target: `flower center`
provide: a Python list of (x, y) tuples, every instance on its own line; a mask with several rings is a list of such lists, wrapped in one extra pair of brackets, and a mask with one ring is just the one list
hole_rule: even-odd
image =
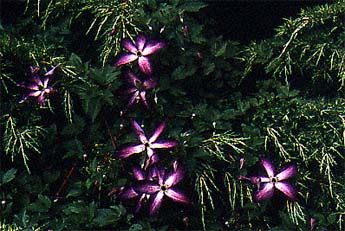
[(142, 51), (140, 50), (139, 49), (136, 53), (137, 56), (141, 57), (142, 55)]
[(167, 186), (165, 185), (161, 185), (160, 188), (162, 191), (166, 191), (167, 190)]
[(270, 180), (273, 184), (274, 183), (278, 182), (278, 179), (275, 177), (271, 177)]

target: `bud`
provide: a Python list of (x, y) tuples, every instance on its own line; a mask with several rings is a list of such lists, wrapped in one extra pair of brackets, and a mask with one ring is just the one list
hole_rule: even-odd
[(189, 226), (189, 216), (188, 218), (187, 216), (182, 219), (182, 220), (186, 228), (190, 227)]
[(108, 33), (107, 35), (109, 36), (112, 36), (116, 34), (117, 30), (113, 29), (109, 32)]
[(183, 35), (186, 37), (189, 32), (189, 29), (187, 25), (183, 25), (185, 26), (182, 26)]
[(316, 223), (316, 219), (312, 217), (310, 219), (310, 230), (313, 231), (315, 227)]
[(242, 158), (240, 158), (240, 169), (242, 169), (245, 162), (245, 160), (242, 156)]
[(160, 29), (160, 33), (161, 33), (165, 30), (165, 26), (164, 26)]
[(203, 56), (201, 52), (197, 52), (197, 56), (200, 60), (201, 58), (202, 60)]

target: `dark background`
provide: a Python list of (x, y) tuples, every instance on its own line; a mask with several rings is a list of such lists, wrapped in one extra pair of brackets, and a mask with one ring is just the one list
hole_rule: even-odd
[[(210, 5), (201, 12), (206, 13), (206, 17), (202, 14), (203, 16), (199, 18), (200, 23), (209, 23), (215, 26), (215, 31), (217, 34), (221, 34), (226, 38), (246, 43), (252, 40), (258, 40), (270, 37), (274, 34), (274, 28), (283, 23), (283, 18), (293, 17), (297, 15), (301, 8), (334, 2), (330, 0), (326, 1), (306, 0), (276, 1), (272, 0), (230, 0), (226, 1), (216, 0), (205, 0)], [(9, 24), (14, 23), (22, 16), (17, 12), (24, 12), (26, 5), (26, 0), (0, 0), (0, 17), (3, 24)], [(38, 0), (29, 0), (33, 3)]]
[(252, 40), (259, 40), (273, 36), (275, 28), (283, 23), (283, 18), (287, 18), (296, 16), (302, 8), (334, 2), (335, 1), (312, 1), (308, 0), (292, 1), (255, 0), (225, 1), (216, 1), (205, 1), (210, 5), (205, 10), (210, 17), (208, 19), (214, 20), (218, 31), (226, 38), (239, 41), (243, 43), (246, 43)]

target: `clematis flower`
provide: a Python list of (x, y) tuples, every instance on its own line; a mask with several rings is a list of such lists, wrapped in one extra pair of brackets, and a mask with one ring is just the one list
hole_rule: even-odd
[(48, 84), (51, 79), (54, 75), (55, 69), (58, 67), (56, 66), (45, 74), (43, 79), (41, 79), (37, 73), (39, 72), (40, 68), (31, 66), (31, 76), (30, 83), (26, 85), (24, 84), (19, 84), (19, 86), (23, 87), (30, 90), (22, 99), (19, 103), (22, 103), (28, 99), (28, 97), (38, 97), (37, 100), (40, 105), (43, 106), (45, 102), (45, 97), (49, 94), (53, 93), (55, 90), (51, 87), (48, 86)]
[(158, 84), (157, 80), (153, 79), (154, 78), (149, 78), (143, 81), (136, 76), (132, 71), (128, 70), (125, 72), (126, 81), (132, 86), (125, 91), (128, 94), (132, 94), (127, 106), (130, 107), (137, 101), (141, 101), (146, 108), (150, 108), (146, 98), (146, 94), (147, 90), (155, 88)]
[(117, 157), (123, 159), (121, 158), (126, 158), (136, 153), (140, 153), (146, 151), (147, 153), (147, 157), (145, 161), (145, 169), (150, 165), (157, 162), (158, 161), (158, 157), (154, 150), (155, 149), (167, 148), (171, 148), (177, 146), (179, 142), (175, 141), (157, 141), (158, 138), (163, 131), (167, 123), (163, 122), (162, 122), (155, 131), (150, 138), (147, 138), (143, 130), (138, 123), (134, 120), (131, 123), (138, 138), (141, 143), (141, 144), (128, 147), (122, 149), (117, 152)]
[(154, 179), (154, 181), (141, 184), (137, 187), (137, 191), (150, 195), (153, 199), (152, 203), (151, 203), (149, 211), (150, 215), (151, 215), (158, 211), (162, 203), (164, 197), (168, 197), (174, 201), (181, 203), (190, 203), (189, 199), (187, 198), (185, 194), (180, 191), (175, 187), (183, 178), (183, 170), (181, 166), (175, 161), (173, 165), (174, 169), (170, 174), (166, 174), (165, 169), (157, 169), (157, 175), (158, 177)]
[(164, 47), (164, 43), (162, 42), (151, 41), (147, 42), (147, 38), (143, 35), (141, 34), (137, 36), (135, 44), (132, 43), (129, 39), (125, 39), (122, 44), (122, 46), (130, 52), (130, 54), (125, 54), (121, 56), (120, 57), (115, 63), (114, 66), (119, 66), (130, 63), (136, 60), (138, 60), (139, 67), (141, 71), (147, 75), (151, 75), (152, 74), (152, 70), (150, 61), (148, 57), (147, 56), (151, 55), (159, 50)]
[[(144, 192), (138, 192), (135, 187), (136, 186), (132, 186), (125, 189), (119, 194), (119, 198), (123, 199), (125, 200), (134, 198), (139, 197), (139, 199), (135, 210), (135, 214), (139, 212), (142, 206), (142, 204), (150, 198), (150, 194), (148, 194)], [(147, 173), (147, 174), (141, 169), (133, 166), (132, 171), (135, 178), (138, 182), (149, 181), (153, 181), (156, 176), (157, 178), (157, 169), (155, 168), (151, 168)]]
[(274, 166), (270, 161), (266, 159), (262, 159), (261, 162), (266, 172), (268, 177), (264, 176), (258, 176), (247, 178), (249, 177), (240, 176), (239, 180), (248, 180), (252, 182), (250, 183), (256, 184), (259, 190), (254, 194), (254, 201), (261, 201), (270, 199), (273, 196), (275, 188), (282, 192), (286, 196), (291, 200), (296, 200), (296, 192), (294, 188), (290, 184), (284, 181), (294, 176), (297, 172), (297, 168), (295, 165), (291, 165), (276, 175), (274, 173)]

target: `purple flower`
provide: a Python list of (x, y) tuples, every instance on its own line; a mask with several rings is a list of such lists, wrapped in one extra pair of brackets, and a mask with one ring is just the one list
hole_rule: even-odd
[(125, 48), (131, 53), (129, 54), (125, 54), (120, 57), (114, 65), (119, 66), (130, 63), (138, 59), (138, 62), (140, 70), (147, 75), (151, 75), (152, 73), (151, 63), (150, 62), (148, 56), (156, 52), (162, 48), (164, 47), (164, 43), (162, 42), (151, 41), (147, 42), (147, 38), (143, 35), (142, 36), (141, 34), (137, 36), (135, 46), (129, 39), (125, 39), (122, 44), (124, 48)]
[(158, 81), (152, 78), (149, 78), (143, 81), (136, 76), (132, 71), (129, 70), (125, 73), (126, 81), (132, 86), (126, 90), (125, 93), (128, 94), (132, 94), (131, 98), (127, 106), (129, 107), (133, 105), (136, 101), (141, 101), (147, 109), (148, 107), (149, 109), (149, 105), (146, 98), (146, 94), (147, 90), (154, 88), (158, 85)]
[(294, 176), (297, 172), (297, 168), (295, 165), (291, 165), (276, 175), (274, 173), (274, 166), (270, 161), (266, 159), (262, 159), (261, 162), (266, 172), (268, 177), (264, 176), (258, 176), (247, 178), (249, 177), (240, 176), (240, 180), (244, 179), (249, 180), (254, 184), (256, 184), (259, 190), (254, 194), (254, 201), (261, 201), (270, 199), (273, 196), (275, 188), (283, 193), (291, 200), (296, 200), (296, 192), (294, 188), (290, 184), (284, 181)]
[(185, 196), (186, 195), (174, 187), (183, 179), (183, 170), (181, 166), (175, 161), (173, 165), (174, 169), (170, 174), (166, 174), (165, 169), (157, 169), (157, 178), (154, 178), (152, 182), (147, 182), (140, 185), (136, 187), (136, 191), (150, 195), (153, 199), (152, 204), (151, 202), (149, 213), (151, 215), (158, 211), (162, 203), (164, 196), (168, 197), (173, 200), (180, 203), (190, 203), (189, 199)]
[(146, 150), (147, 154), (147, 157), (145, 163), (145, 169), (150, 165), (157, 162), (158, 161), (158, 157), (156, 153), (155, 154), (154, 149), (169, 148), (174, 147), (178, 145), (178, 141), (157, 141), (158, 138), (163, 131), (166, 125), (165, 122), (162, 122), (155, 131), (149, 139), (146, 136), (144, 132), (138, 123), (134, 120), (131, 123), (138, 138), (141, 143), (142, 144), (127, 147), (118, 151), (117, 154), (118, 158), (126, 158), (136, 153), (140, 153)]
[(31, 76), (30, 83), (26, 85), (24, 84), (19, 84), (19, 86), (23, 87), (30, 90), (22, 99), (19, 103), (23, 103), (29, 97), (38, 97), (37, 100), (40, 105), (43, 106), (45, 102), (45, 97), (49, 94), (53, 93), (55, 90), (52, 88), (48, 86), (48, 84), (51, 79), (54, 75), (55, 69), (58, 67), (56, 66), (45, 74), (43, 79), (40, 78), (38, 74), (37, 74), (40, 69), (39, 67), (35, 67), (31, 66)]
[[(124, 199), (130, 199), (134, 198), (139, 197), (138, 203), (135, 210), (136, 214), (141, 208), (143, 203), (149, 199), (151, 195), (144, 192), (138, 192), (135, 187), (136, 186), (131, 186), (122, 191), (119, 195), (119, 198)], [(156, 176), (157, 178), (157, 172), (156, 168), (152, 168), (148, 171), (147, 175), (142, 169), (135, 167), (132, 170), (135, 178), (138, 182), (149, 181), (153, 181)]]

